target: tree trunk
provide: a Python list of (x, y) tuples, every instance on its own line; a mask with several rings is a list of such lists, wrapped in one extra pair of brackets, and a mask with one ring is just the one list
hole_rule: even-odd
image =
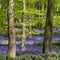
[(8, 25), (9, 37), (8, 50), (8, 57), (13, 58), (15, 58), (16, 54), (16, 45), (15, 34), (15, 30), (14, 17), (14, 0), (9, 0), (8, 13)]
[(35, 8), (36, 6), (37, 10), (42, 10), (42, 5), (41, 1), (43, 0), (37, 0), (36, 4), (35, 2)]
[(22, 19), (23, 21), (22, 32), (22, 46), (21, 44), (22, 51), (25, 51), (26, 47), (25, 49), (25, 43), (26, 35), (25, 31), (26, 33), (26, 4), (25, 0), (23, 0), (23, 15)]
[(51, 53), (52, 43), (52, 34), (53, 22), (53, 16), (54, 4), (54, 0), (48, 0), (48, 4), (47, 13), (46, 21), (45, 30), (44, 40), (43, 45), (43, 53)]
[(29, 37), (32, 38), (32, 26), (30, 21), (29, 32)]

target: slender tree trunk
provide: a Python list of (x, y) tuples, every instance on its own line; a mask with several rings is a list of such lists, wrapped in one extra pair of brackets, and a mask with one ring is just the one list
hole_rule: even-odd
[(8, 50), (8, 57), (13, 58), (15, 58), (16, 54), (16, 45), (15, 34), (15, 30), (14, 17), (14, 0), (9, 0), (8, 13), (8, 25), (9, 37)]
[(26, 35), (25, 31), (26, 33), (26, 1), (25, 0), (21, 0), (23, 1), (23, 21), (22, 32), (22, 46), (21, 44), (22, 51), (25, 51), (26, 47), (25, 49), (25, 43)]
[(47, 8), (47, 3), (45, 3), (44, 5), (44, 9), (46, 12)]
[[(29, 33), (29, 38), (32, 38), (32, 27), (31, 18), (34, 16), (31, 16), (30, 9), (29, 12), (30, 14), (28, 15), (29, 25), (29, 29), (28, 27)], [(30, 8), (30, 0), (28, 0), (27, 2), (28, 4), (29, 9)]]
[(29, 37), (32, 38), (32, 26), (30, 21), (29, 32)]
[(49, 53), (50, 52), (51, 54), (52, 42), (52, 34), (53, 22), (53, 16), (54, 4), (54, 0), (48, 0), (48, 4), (47, 13), (46, 21), (45, 32), (43, 45), (43, 53)]
[(36, 10), (42, 10), (42, 5), (41, 1), (43, 0), (37, 0), (36, 5), (35, 3), (35, 7), (38, 9)]
[(44, 4), (42, 4), (42, 11), (44, 11)]

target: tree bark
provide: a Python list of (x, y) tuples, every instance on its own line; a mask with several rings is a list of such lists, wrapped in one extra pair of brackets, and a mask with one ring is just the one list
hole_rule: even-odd
[(9, 0), (8, 13), (8, 26), (9, 36), (8, 49), (8, 57), (13, 58), (15, 58), (16, 54), (16, 45), (15, 34), (15, 30), (14, 17), (14, 0)]
[(45, 32), (43, 45), (43, 53), (49, 53), (50, 52), (51, 54), (52, 42), (52, 34), (53, 22), (53, 16), (54, 4), (54, 0), (48, 0), (47, 15), (46, 19)]

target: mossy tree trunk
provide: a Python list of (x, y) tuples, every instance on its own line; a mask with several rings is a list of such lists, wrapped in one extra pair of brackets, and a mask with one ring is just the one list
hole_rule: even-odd
[(43, 53), (51, 53), (52, 43), (52, 34), (53, 22), (53, 16), (54, 4), (54, 0), (48, 0), (47, 15), (46, 19), (45, 32), (43, 45)]
[(8, 49), (8, 57), (13, 58), (15, 58), (16, 54), (16, 45), (15, 34), (15, 30), (14, 17), (14, 0), (9, 0), (8, 11), (8, 28), (9, 36)]

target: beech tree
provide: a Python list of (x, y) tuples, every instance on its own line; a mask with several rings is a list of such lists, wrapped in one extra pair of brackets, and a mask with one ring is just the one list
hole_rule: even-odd
[(13, 58), (15, 58), (16, 54), (16, 45), (15, 34), (15, 30), (14, 17), (14, 0), (9, 0), (8, 11), (8, 25), (9, 37), (8, 50), (8, 57)]
[(43, 45), (43, 53), (49, 53), (50, 52), (51, 54), (52, 42), (52, 34), (53, 22), (53, 18), (54, 6), (54, 0), (48, 0), (48, 1), (47, 14), (46, 19), (45, 32)]

